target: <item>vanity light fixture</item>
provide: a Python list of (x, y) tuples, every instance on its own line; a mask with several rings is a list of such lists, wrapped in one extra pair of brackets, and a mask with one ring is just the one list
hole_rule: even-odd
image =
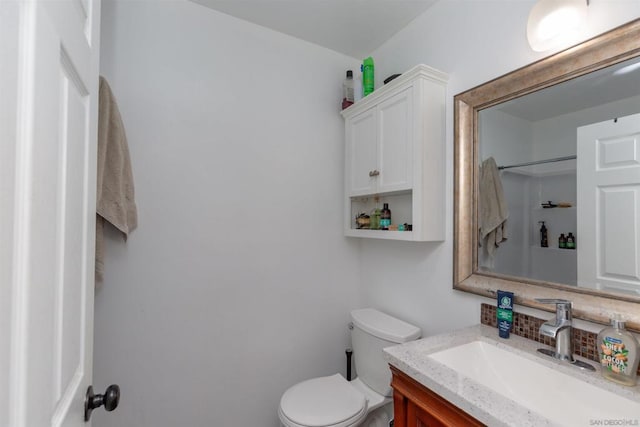
[(631, 64), (619, 69), (613, 73), (614, 76), (618, 76), (631, 73), (640, 69), (640, 62), (636, 62), (636, 63)]
[(556, 47), (566, 46), (580, 40), (586, 20), (587, 10), (589, 4), (589, 0), (539, 0), (532, 8), (528, 18), (527, 29), (527, 36), (529, 44), (534, 51), (540, 52), (550, 50)]

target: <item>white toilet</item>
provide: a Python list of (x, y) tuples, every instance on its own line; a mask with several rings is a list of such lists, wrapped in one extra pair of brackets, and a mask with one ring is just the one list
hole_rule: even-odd
[(383, 348), (417, 339), (421, 333), (419, 328), (373, 309), (368, 308), (351, 311), (351, 317), (353, 325), (351, 336), (355, 366), (359, 377), (349, 382), (339, 374), (307, 380), (290, 387), (282, 396), (278, 413), (284, 427), (387, 427), (390, 419), (388, 414), (392, 413), (392, 390), (390, 386), (391, 372), (383, 356)]

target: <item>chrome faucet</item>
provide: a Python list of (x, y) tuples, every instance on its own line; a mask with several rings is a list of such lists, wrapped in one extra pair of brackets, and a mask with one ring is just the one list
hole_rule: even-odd
[(546, 322), (541, 326), (539, 331), (541, 335), (550, 337), (556, 339), (556, 349), (552, 356), (561, 360), (573, 361), (573, 355), (571, 335), (572, 329), (572, 323), (571, 302), (567, 300), (557, 299), (541, 299), (535, 301), (545, 304), (556, 304), (556, 317)]
[(556, 317), (546, 322), (540, 327), (539, 331), (541, 335), (550, 337), (555, 339), (556, 348), (555, 351), (547, 349), (538, 349), (538, 352), (575, 365), (579, 367), (596, 371), (593, 366), (575, 359), (573, 356), (572, 335), (572, 305), (571, 301), (560, 299), (550, 299), (540, 298), (535, 301), (545, 304), (556, 304)]

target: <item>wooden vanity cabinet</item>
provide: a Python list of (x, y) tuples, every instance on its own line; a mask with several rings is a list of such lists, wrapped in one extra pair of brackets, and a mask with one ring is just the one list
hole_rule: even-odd
[(397, 368), (390, 366), (392, 373), (392, 380), (391, 385), (394, 391), (393, 397), (394, 403), (394, 427), (419, 427), (484, 426), (484, 424), (429, 389), (408, 376)]

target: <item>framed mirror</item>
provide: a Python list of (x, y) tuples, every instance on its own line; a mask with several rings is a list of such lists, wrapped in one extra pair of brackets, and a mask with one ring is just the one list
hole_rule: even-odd
[[(614, 187), (607, 181), (607, 188), (597, 188), (595, 174), (609, 166), (640, 178), (640, 134), (626, 132), (624, 138), (593, 136), (590, 130), (598, 123), (615, 123), (617, 130), (640, 110), (640, 19), (455, 96), (454, 101), (455, 174), (454, 181), (454, 289), (494, 298), (498, 289), (515, 292), (516, 303), (549, 311), (554, 309), (535, 302), (535, 298), (561, 298), (573, 301), (575, 317), (606, 324), (612, 313), (621, 313), (630, 328), (640, 332), (640, 180), (624, 184), (625, 192), (608, 190)], [(497, 206), (505, 205), (510, 209), (487, 209), (496, 200), (487, 199), (486, 176), (480, 173), (483, 166), (485, 172), (496, 169), (501, 193)], [(488, 236), (483, 228), (488, 216), (506, 220), (505, 232), (508, 240)], [(570, 232), (574, 246), (569, 248), (561, 244)], [(618, 90), (620, 80), (630, 85)]]

